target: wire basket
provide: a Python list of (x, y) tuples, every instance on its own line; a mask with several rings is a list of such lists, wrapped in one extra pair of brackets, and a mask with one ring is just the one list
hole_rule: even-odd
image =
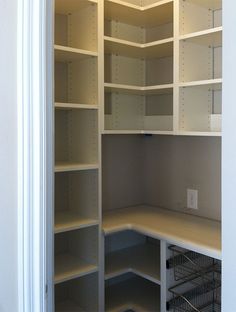
[(204, 279), (201, 277), (196, 277), (187, 281), (181, 283), (168, 289), (173, 294), (173, 298), (167, 304), (167, 309), (174, 312), (221, 312), (221, 274), (218, 270), (214, 270), (205, 274), (206, 275)]
[(202, 276), (203, 280), (206, 276), (205, 273), (216, 269), (220, 272), (219, 266), (220, 268), (220, 262), (210, 257), (191, 251), (175, 246), (169, 246), (169, 250), (173, 253), (171, 258), (167, 260), (167, 269), (173, 268), (174, 272), (174, 279), (177, 281), (185, 281), (191, 278)]

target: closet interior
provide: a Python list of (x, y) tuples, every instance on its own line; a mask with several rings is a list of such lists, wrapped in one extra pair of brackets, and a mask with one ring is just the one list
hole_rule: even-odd
[[(54, 220), (53, 299), (55, 312), (153, 312), (180, 311), (217, 312), (221, 310), (221, 151), (222, 63), (222, 0), (55, 0), (54, 33), (54, 100), (55, 138)], [(189, 209), (187, 194), (188, 189), (197, 191), (197, 209)]]

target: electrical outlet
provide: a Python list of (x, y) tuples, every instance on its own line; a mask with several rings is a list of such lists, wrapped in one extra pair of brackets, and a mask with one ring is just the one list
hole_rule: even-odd
[(188, 189), (187, 190), (187, 208), (192, 209), (198, 209), (198, 190)]

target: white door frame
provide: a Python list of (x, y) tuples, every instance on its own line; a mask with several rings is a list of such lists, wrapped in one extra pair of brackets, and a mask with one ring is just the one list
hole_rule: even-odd
[(30, 312), (36, 312), (53, 311), (52, 281), (53, 271), (52, 265), (53, 243), (53, 170), (54, 163), (53, 154), (53, 77), (53, 0), (18, 0), (18, 37), (17, 52), (18, 74), (17, 78), (18, 104), (18, 230), (18, 269), (19, 311)]

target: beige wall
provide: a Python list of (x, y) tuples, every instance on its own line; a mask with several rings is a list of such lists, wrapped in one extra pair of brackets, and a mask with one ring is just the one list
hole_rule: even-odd
[[(193, 137), (189, 137), (153, 136), (145, 139), (145, 167), (146, 171), (145, 178), (145, 202), (155, 206), (159, 206), (171, 209), (178, 210), (197, 215), (219, 220), (221, 217), (221, 138)], [(185, 208), (187, 201), (187, 188), (198, 190), (198, 210), (194, 210)]]
[(105, 135), (103, 138), (103, 152), (102, 157), (103, 165), (103, 210), (119, 208), (126, 206), (136, 205), (142, 203), (144, 198), (143, 179), (144, 175), (143, 170), (143, 163), (144, 155), (142, 147), (143, 145), (143, 141), (142, 136), (132, 136), (126, 135), (116, 136)]
[[(104, 136), (103, 141), (103, 210), (145, 203), (151, 205), (182, 211), (218, 220), (221, 216), (221, 138), (165, 136), (121, 136), (112, 135), (114, 136)], [(199, 210), (194, 210), (186, 209), (186, 198), (187, 188), (199, 189)]]

